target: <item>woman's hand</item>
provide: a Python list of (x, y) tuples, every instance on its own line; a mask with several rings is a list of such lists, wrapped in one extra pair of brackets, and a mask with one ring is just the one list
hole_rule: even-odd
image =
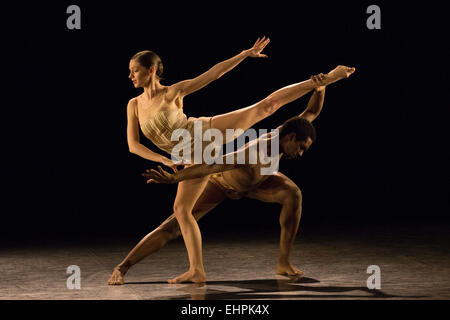
[(147, 180), (148, 178), (147, 183), (162, 183), (171, 184), (177, 182), (174, 178), (173, 174), (171, 174), (161, 168), (161, 166), (157, 166), (159, 171), (157, 171), (153, 169), (147, 169), (146, 172), (142, 174)]
[(247, 50), (248, 56), (251, 57), (262, 58), (266, 58), (269, 57), (265, 54), (261, 54), (261, 52), (266, 46), (270, 41), (270, 40), (268, 37), (266, 40), (265, 35), (261, 40), (258, 36), (258, 38), (252, 48)]
[(183, 165), (182, 161), (178, 162), (175, 162), (170, 159), (166, 158), (162, 158), (164, 159), (160, 162), (166, 166), (170, 167), (174, 172), (178, 172), (177, 166), (182, 165)]

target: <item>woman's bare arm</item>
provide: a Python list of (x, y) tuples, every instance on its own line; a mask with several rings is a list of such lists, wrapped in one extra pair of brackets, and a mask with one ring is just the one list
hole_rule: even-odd
[(127, 106), (127, 140), (130, 152), (134, 154), (138, 155), (143, 158), (149, 160), (162, 163), (173, 168), (176, 168), (172, 161), (166, 157), (160, 154), (154, 152), (149, 149), (140, 143), (139, 126), (138, 118), (136, 111), (137, 107), (137, 103), (135, 99), (131, 99)]
[(265, 58), (268, 56), (260, 53), (264, 48), (270, 41), (270, 39), (264, 37), (261, 39), (258, 38), (254, 45), (251, 49), (245, 50), (233, 57), (229, 59), (219, 63), (215, 65), (210, 69), (195, 78), (179, 82), (171, 86), (173, 90), (181, 96), (185, 96), (199, 90), (220, 77), (235, 67), (247, 57), (256, 57)]

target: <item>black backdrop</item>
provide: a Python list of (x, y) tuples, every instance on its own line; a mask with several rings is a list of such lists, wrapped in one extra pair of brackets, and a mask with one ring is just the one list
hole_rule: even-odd
[[(13, 97), (12, 107), (5, 108), (5, 146), (3, 232), (7, 236), (90, 235), (98, 233), (144, 233), (154, 228), (170, 213), (176, 189), (176, 185), (146, 185), (140, 174), (145, 169), (157, 165), (129, 153), (126, 142), (126, 106), (129, 99), (139, 94), (127, 78), (129, 58), (136, 52), (148, 48), (162, 56), (165, 68), (163, 84), (169, 84), (198, 75), (217, 63), (250, 47), (259, 35), (267, 35), (272, 41), (265, 50), (270, 59), (247, 59), (233, 70), (207, 87), (185, 98), (184, 112), (189, 116), (209, 116), (230, 111), (254, 103), (280, 87), (303, 80), (315, 73), (328, 71), (338, 64), (355, 66), (357, 71), (351, 78), (330, 86), (327, 90), (323, 112), (315, 122), (319, 139), (300, 160), (282, 161), (279, 169), (299, 185), (304, 195), (302, 226), (360, 225), (433, 222), (446, 223), (449, 210), (447, 120), (448, 101), (445, 90), (448, 80), (448, 33), (445, 28), (443, 8), (429, 2), (427, 6), (404, 2), (389, 3), (362, 1), (356, 2), (274, 2), (270, 5), (257, 2), (162, 3), (146, 2), (62, 2), (55, 4), (23, 4), (8, 13), (13, 57), (7, 64), (17, 70), (12, 74), (19, 77), (7, 95)], [(245, 199), (237, 201), (228, 200), (203, 221), (201, 227), (211, 232), (277, 229), (279, 206)], [(298, 114), (307, 104), (309, 95), (284, 107), (271, 117), (257, 124), (254, 128), (273, 128), (289, 117)], [(382, 30), (368, 30), (366, 8), (371, 4), (379, 4), (382, 14)], [(66, 9), (72, 3), (81, 7), (81, 30), (68, 30)]]

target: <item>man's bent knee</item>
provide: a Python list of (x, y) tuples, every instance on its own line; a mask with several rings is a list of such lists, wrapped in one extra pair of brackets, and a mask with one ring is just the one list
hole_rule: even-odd
[(168, 228), (161, 227), (160, 231), (162, 231), (167, 239), (169, 241), (177, 238), (181, 235), (181, 231), (177, 223), (177, 226), (170, 229)]
[(300, 189), (296, 186), (292, 186), (287, 189), (285, 194), (283, 198), (283, 204), (288, 204), (293, 205), (297, 207), (301, 207), (302, 203), (302, 193)]
[(160, 231), (164, 233), (168, 240), (172, 240), (180, 236), (181, 235), (181, 231), (178, 223), (176, 217), (172, 216), (173, 219), (164, 223), (159, 227), (158, 228)]

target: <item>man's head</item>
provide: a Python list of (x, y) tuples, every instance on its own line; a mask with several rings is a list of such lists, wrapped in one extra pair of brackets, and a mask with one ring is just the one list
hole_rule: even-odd
[(292, 159), (298, 156), (302, 156), (304, 151), (306, 151), (316, 139), (316, 132), (314, 127), (310, 122), (305, 119), (296, 116), (288, 120), (281, 126), (280, 131), (280, 150), (288, 159)]

